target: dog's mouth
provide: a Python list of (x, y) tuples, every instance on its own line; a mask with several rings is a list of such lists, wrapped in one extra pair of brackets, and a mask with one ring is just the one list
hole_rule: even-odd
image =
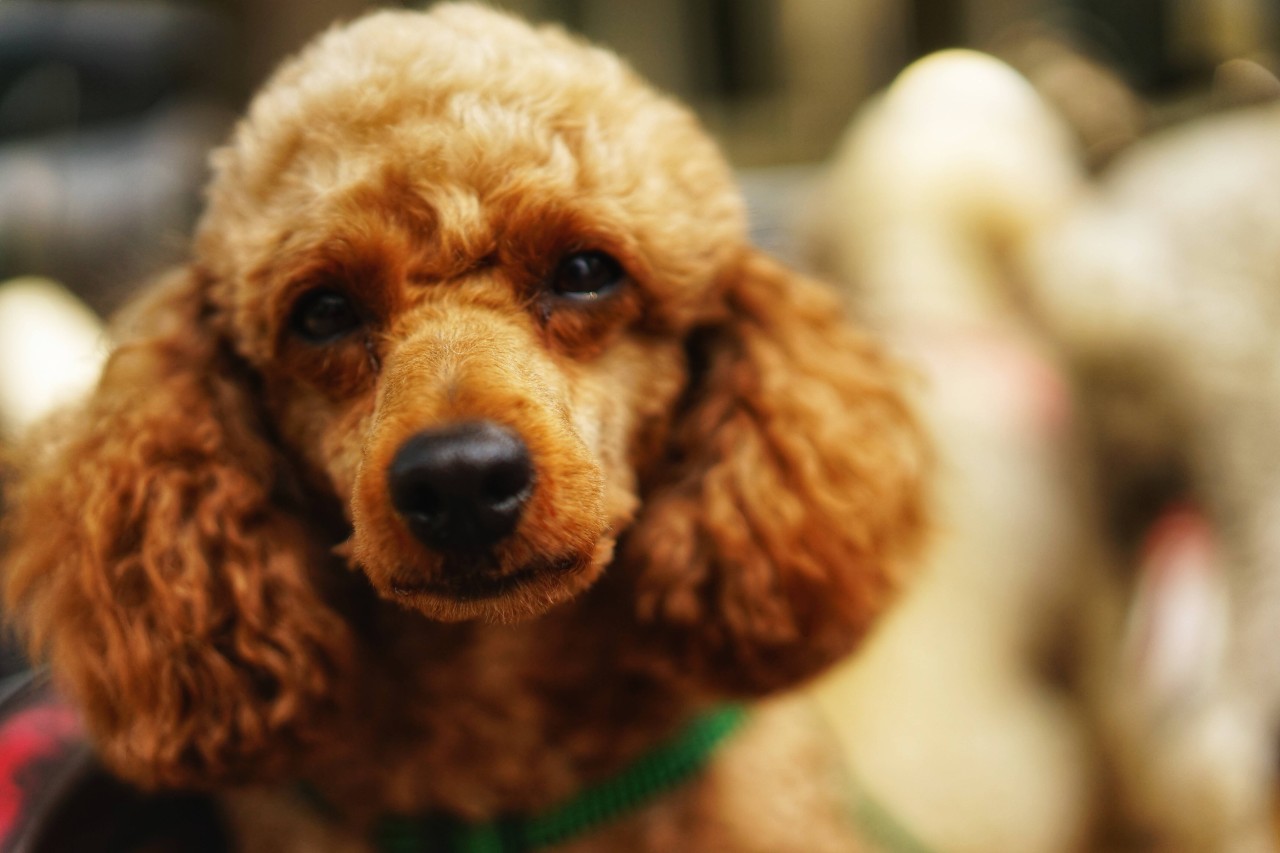
[(422, 580), (401, 576), (393, 577), (390, 586), (391, 591), (396, 598), (410, 600), (425, 597), (463, 602), (478, 602), (502, 598), (532, 587), (561, 583), (579, 573), (586, 567), (587, 562), (577, 555), (537, 560), (513, 571), (497, 572), (490, 558), (466, 560), (456, 559), (446, 560), (442, 570), (437, 576)]

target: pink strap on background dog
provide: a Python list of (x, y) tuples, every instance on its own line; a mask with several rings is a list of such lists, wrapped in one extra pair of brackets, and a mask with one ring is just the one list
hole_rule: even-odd
[(1190, 504), (1178, 504), (1166, 509), (1147, 532), (1139, 558), (1139, 576), (1131, 613), (1127, 646), (1128, 663), (1138, 680), (1136, 685), (1149, 700), (1165, 706), (1188, 702), (1214, 678), (1220, 663), (1227, 624), (1226, 595), (1217, 542), (1210, 520), (1198, 507)]

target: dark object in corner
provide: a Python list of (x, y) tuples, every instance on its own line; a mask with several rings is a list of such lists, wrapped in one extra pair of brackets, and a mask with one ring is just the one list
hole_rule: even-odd
[(122, 853), (144, 849), (150, 853), (228, 853), (230, 846), (211, 801), (191, 794), (145, 795), (107, 774), (93, 757), (75, 713), (54, 691), (41, 672), (24, 672), (0, 681), (0, 853)]

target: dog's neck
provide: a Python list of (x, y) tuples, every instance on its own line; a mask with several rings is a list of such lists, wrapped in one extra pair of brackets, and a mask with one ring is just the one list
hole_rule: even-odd
[(305, 779), (327, 802), (340, 804), (344, 817), (358, 825), (385, 815), (442, 811), (471, 821), (513, 812), (538, 812), (607, 777), (666, 738), (708, 703), (671, 675), (655, 669), (652, 658), (638, 644), (625, 578), (607, 576), (581, 597), (529, 622), (505, 625), (475, 623), (441, 624), (389, 602), (369, 601), (359, 627), (368, 647), (360, 656), (366, 668), (355, 677), (351, 708), (305, 770)]

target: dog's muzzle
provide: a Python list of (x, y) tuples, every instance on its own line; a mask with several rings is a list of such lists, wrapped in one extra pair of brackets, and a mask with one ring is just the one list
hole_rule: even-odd
[(392, 504), (414, 536), (427, 547), (444, 553), (477, 552), (492, 548), (514, 531), (533, 490), (534, 470), (527, 447), (512, 431), (489, 421), (461, 423), (420, 432), (408, 439), (397, 451), (386, 473)]

